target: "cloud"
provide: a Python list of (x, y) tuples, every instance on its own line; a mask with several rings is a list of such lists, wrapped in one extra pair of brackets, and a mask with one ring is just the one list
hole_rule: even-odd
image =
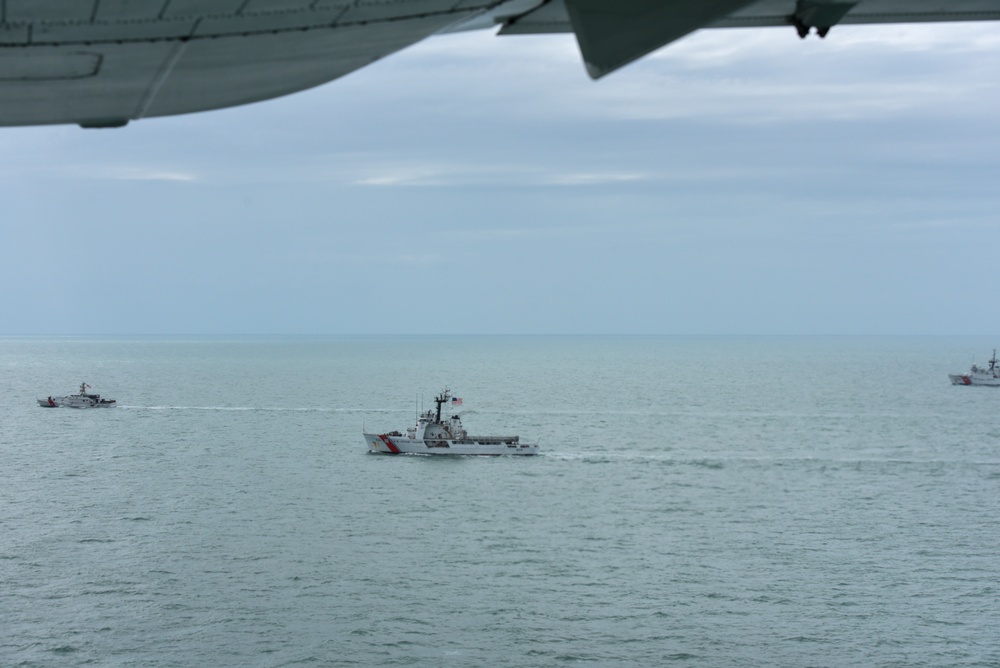
[(77, 166), (66, 167), (66, 172), (74, 176), (102, 180), (145, 181), (178, 182), (192, 182), (198, 180), (198, 176), (191, 172), (177, 171), (154, 167), (142, 166), (108, 165)]
[(389, 170), (377, 176), (362, 177), (350, 182), (354, 185), (388, 187), (442, 187), (487, 185), (528, 186), (590, 186), (644, 181), (653, 178), (649, 175), (638, 173), (550, 173), (527, 166), (492, 169), (485, 169), (481, 166), (469, 165), (466, 170), (447, 172), (420, 171), (414, 172)]
[(187, 182), (196, 180), (197, 178), (194, 174), (177, 172), (152, 171), (144, 169), (125, 170), (113, 178), (118, 178), (122, 180), (166, 181), (171, 182)]
[(361, 170), (365, 175), (353, 177), (348, 175), (340, 175), (353, 185), (383, 187), (440, 187), (459, 184), (462, 178), (452, 169), (439, 166), (424, 165), (426, 166), (387, 166), (383, 168), (367, 168)]
[[(383, 94), (414, 100), (421, 108), (458, 118), (490, 108), (495, 116), (526, 119), (639, 120), (708, 119), (740, 124), (813, 120), (891, 119), (903, 115), (986, 117), (1000, 112), (1000, 84), (994, 75), (1000, 65), (1000, 37), (991, 23), (960, 24), (837, 26), (826, 39), (799, 39), (791, 28), (701, 30), (594, 83), (585, 77), (573, 36), (491, 37), (486, 32), (434, 37), (380, 64), (376, 77), (392, 74), (394, 82)], [(453, 104), (455, 89), (467, 93), (463, 108)], [(989, 105), (962, 105), (961, 100), (990, 99)], [(361, 86), (364, 73), (350, 83)]]
[(606, 184), (617, 184), (650, 180), (650, 175), (639, 173), (609, 173), (573, 173), (555, 174), (545, 177), (541, 182), (553, 185), (580, 186), (588, 186)]
[(368, 165), (360, 165), (355, 161), (348, 161), (350, 166), (341, 172), (330, 172), (331, 178), (353, 185), (383, 187), (439, 187), (491, 185), (522, 186), (563, 186), (615, 184), (648, 180), (652, 175), (636, 172), (564, 172), (540, 167), (533, 163), (517, 164), (502, 164), (490, 162), (488, 157), (485, 162), (404, 164), (389, 162), (382, 164), (374, 156)]
[[(577, 88), (572, 91), (576, 99), (569, 107), (605, 117), (632, 120), (710, 119), (739, 124), (779, 123), (788, 121), (847, 120), (875, 121), (908, 115), (988, 118), (1000, 112), (1000, 87), (994, 74), (1000, 65), (1000, 41), (993, 26), (939, 25), (927, 26), (839, 26), (825, 39), (799, 40), (790, 29), (786, 33), (776, 29), (703, 31), (608, 77), (608, 90)], [(962, 100), (987, 100), (987, 105), (966, 105)]]

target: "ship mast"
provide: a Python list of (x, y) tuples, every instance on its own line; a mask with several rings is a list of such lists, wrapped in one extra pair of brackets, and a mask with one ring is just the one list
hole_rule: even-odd
[(441, 422), (441, 408), (444, 403), (448, 401), (449, 397), (449, 390), (445, 390), (435, 398), (436, 408), (436, 422), (439, 423)]

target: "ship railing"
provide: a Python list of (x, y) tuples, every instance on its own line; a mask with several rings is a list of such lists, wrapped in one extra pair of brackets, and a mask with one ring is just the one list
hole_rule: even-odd
[(460, 440), (461, 442), (466, 443), (494, 444), (513, 443), (519, 442), (519, 436), (468, 436)]

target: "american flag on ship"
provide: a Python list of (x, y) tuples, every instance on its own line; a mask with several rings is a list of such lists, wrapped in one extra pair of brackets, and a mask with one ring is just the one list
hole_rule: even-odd
[(451, 405), (454, 406), (458, 406), (462, 405), (463, 401), (462, 398), (456, 397), (452, 397), (451, 400)]

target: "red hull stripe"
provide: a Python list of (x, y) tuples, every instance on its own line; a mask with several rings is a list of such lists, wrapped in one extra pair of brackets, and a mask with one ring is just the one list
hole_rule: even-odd
[(385, 435), (379, 435), (379, 437), (392, 453), (397, 454), (401, 452), (390, 439)]

